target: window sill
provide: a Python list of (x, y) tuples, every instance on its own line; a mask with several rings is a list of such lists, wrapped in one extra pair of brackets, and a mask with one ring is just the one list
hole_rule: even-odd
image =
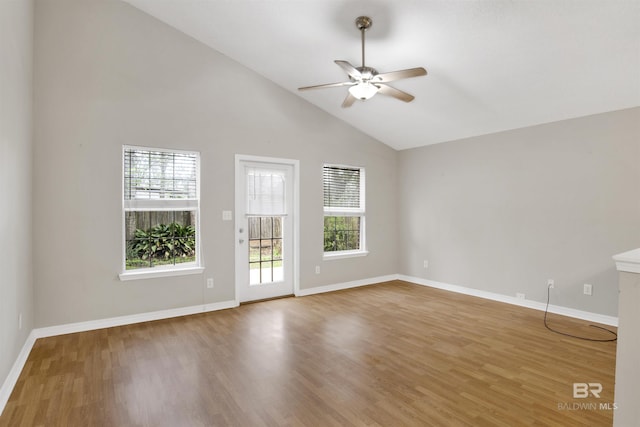
[(328, 252), (323, 253), (323, 260), (331, 260), (349, 258), (360, 257), (367, 256), (369, 252), (365, 250), (360, 250), (356, 251), (350, 251)]
[(194, 266), (181, 268), (165, 269), (137, 271), (129, 271), (119, 274), (119, 280), (124, 281), (146, 279), (164, 277), (178, 276), (198, 274), (202, 274), (204, 271), (204, 267), (195, 267)]

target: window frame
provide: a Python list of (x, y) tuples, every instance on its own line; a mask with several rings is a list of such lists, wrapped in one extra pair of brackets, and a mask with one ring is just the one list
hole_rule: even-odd
[[(121, 153), (121, 220), (122, 237), (121, 272), (118, 276), (121, 281), (197, 274), (201, 274), (204, 270), (201, 258), (200, 196), (200, 153), (196, 151), (129, 145), (123, 145)], [(143, 211), (155, 212), (160, 211), (195, 211), (195, 236), (196, 240), (195, 261), (186, 263), (161, 265), (159, 266), (126, 270), (127, 243), (126, 236), (126, 212), (141, 212)], [(195, 193), (197, 198), (173, 199), (125, 199), (125, 152), (136, 150), (140, 151), (178, 154), (195, 155), (196, 165), (196, 186)]]
[[(324, 217), (360, 217), (360, 233), (359, 249), (351, 250), (325, 251), (323, 246), (323, 260), (331, 260), (365, 256), (369, 253), (366, 247), (366, 174), (365, 167), (341, 164), (328, 163), (324, 163), (322, 169), (323, 197), (323, 243), (324, 241)], [(359, 170), (359, 175), (360, 179), (359, 186), (359, 197), (360, 205), (358, 208), (336, 207), (330, 207), (324, 206), (324, 172), (325, 168), (339, 168)]]

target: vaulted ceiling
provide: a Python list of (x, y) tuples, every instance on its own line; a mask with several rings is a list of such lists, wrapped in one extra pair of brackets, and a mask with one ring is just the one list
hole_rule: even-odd
[[(363, 132), (398, 150), (636, 106), (640, 104), (640, 0), (635, 0), (352, 0), (126, 0), (127, 2), (208, 45)], [(423, 66), (429, 75), (395, 82), (391, 85), (415, 95), (415, 101), (406, 103), (381, 95), (364, 102), (358, 101), (349, 109), (340, 108), (348, 90), (344, 87), (302, 92), (297, 87), (348, 80), (346, 74), (333, 61), (339, 58), (360, 66), (360, 34), (353, 23), (359, 15), (371, 16), (374, 25), (367, 32), (366, 63), (381, 72)]]

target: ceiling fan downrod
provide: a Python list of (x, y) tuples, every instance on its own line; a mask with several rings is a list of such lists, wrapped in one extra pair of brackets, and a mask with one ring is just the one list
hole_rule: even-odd
[(356, 18), (355, 22), (356, 26), (361, 32), (361, 46), (362, 68), (366, 67), (365, 66), (365, 31), (371, 27), (372, 23), (371, 18), (365, 16), (361, 16)]

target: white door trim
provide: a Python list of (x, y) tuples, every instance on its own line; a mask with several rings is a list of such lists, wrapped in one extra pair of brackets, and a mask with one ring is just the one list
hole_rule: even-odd
[[(240, 166), (241, 162), (271, 163), (275, 165), (287, 165), (292, 167), (293, 171), (293, 199), (292, 203), (293, 209), (293, 258), (292, 262), (293, 272), (293, 285), (294, 295), (298, 296), (300, 292), (299, 274), (300, 258), (300, 233), (299, 220), (300, 206), (299, 202), (300, 196), (300, 187), (299, 160), (282, 158), (266, 157), (251, 155), (235, 154), (235, 187), (234, 191), (235, 203), (234, 231), (235, 245), (235, 268), (237, 272), (237, 261), (239, 258), (239, 251), (245, 249), (239, 245), (240, 236), (238, 230), (239, 216), (244, 210), (243, 203), (245, 202), (237, 195), (242, 193), (244, 189), (240, 188), (242, 168)], [(235, 300), (236, 304), (240, 305), (240, 293), (238, 281), (235, 272), (234, 276), (235, 288)]]

